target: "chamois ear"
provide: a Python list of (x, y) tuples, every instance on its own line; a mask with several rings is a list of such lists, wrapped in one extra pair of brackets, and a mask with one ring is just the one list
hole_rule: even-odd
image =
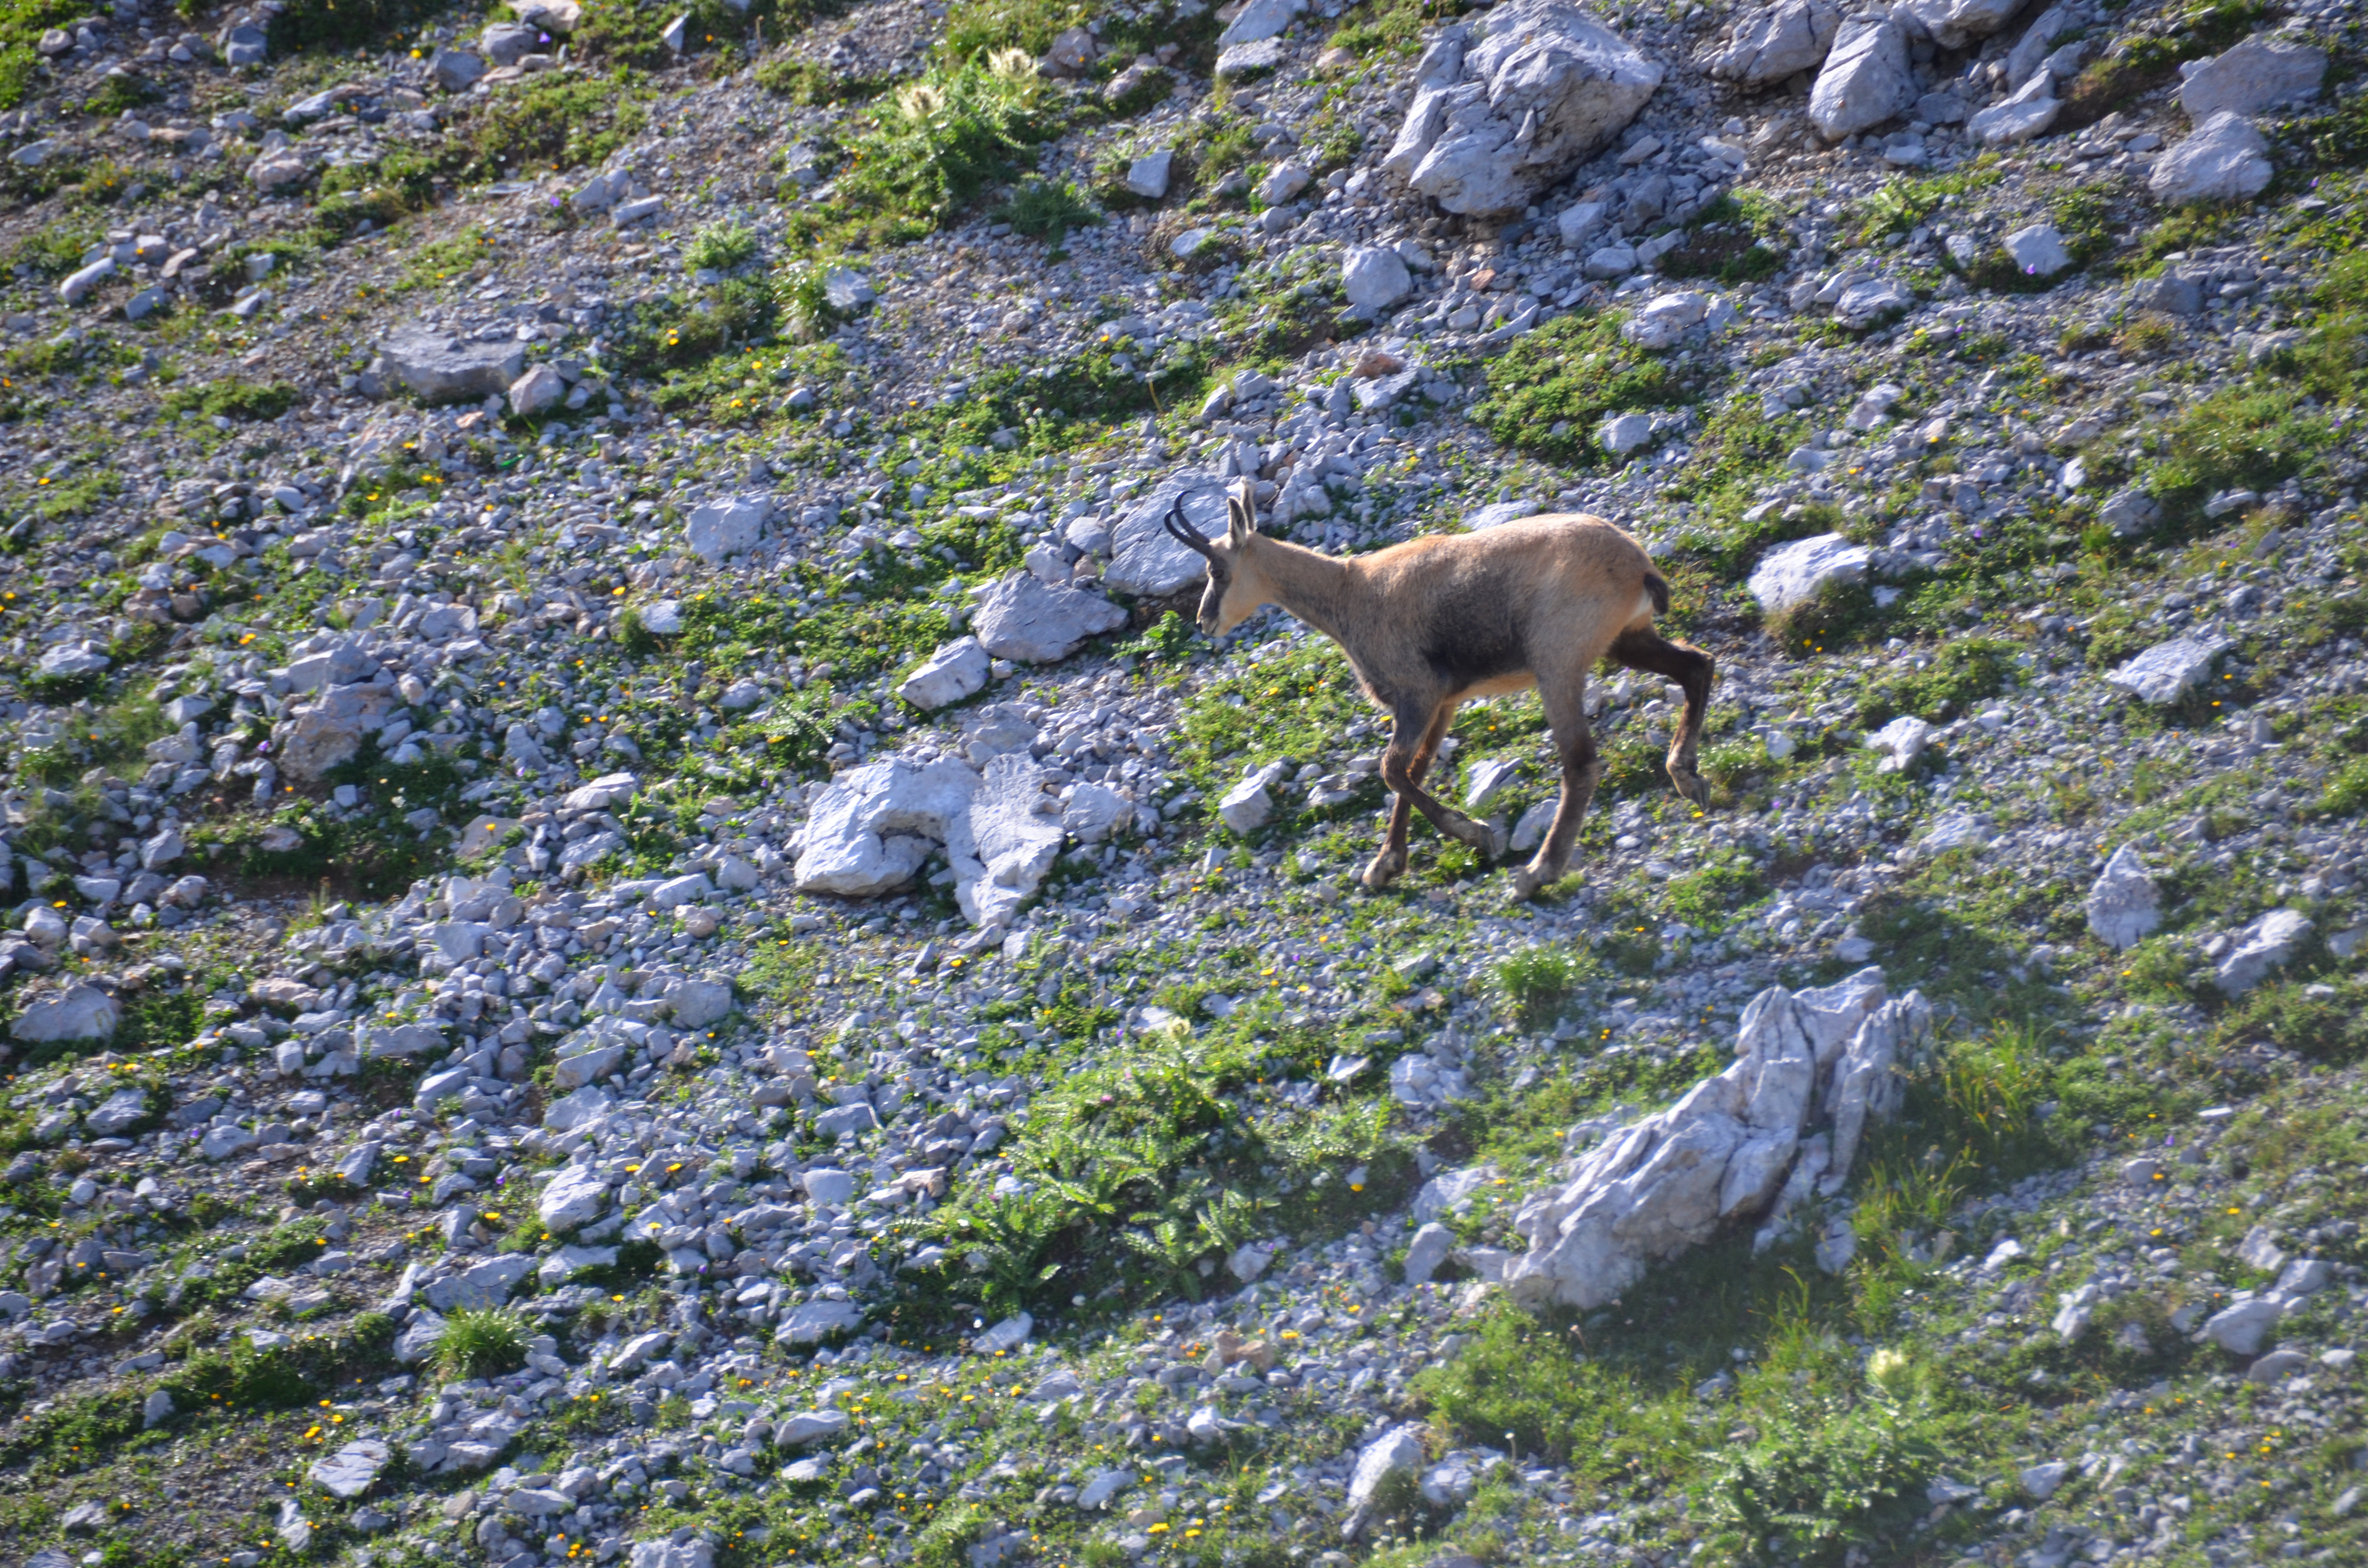
[(1245, 473), (1239, 480), (1234, 493), (1228, 499), (1229, 521), (1229, 544), (1238, 547), (1258, 531), (1255, 494), (1255, 480)]

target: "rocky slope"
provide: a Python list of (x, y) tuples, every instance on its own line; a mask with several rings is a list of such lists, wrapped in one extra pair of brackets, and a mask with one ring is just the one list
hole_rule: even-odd
[[(7, 345), (0, 360), (0, 866), (5, 1187), (0, 1214), (0, 1534), (10, 1563), (702, 1568), (994, 1563), (2349, 1562), (2362, 1552), (2360, 1211), (2368, 660), (2361, 588), (2363, 107), (2356, 17), (2337, 4), (1646, 6), (929, 4), (274, 4), (222, 12), (21, 0), (0, 30)], [(1206, 528), (1247, 473), (1272, 533), (1336, 555), (1567, 509), (1631, 528), (1672, 583), (1669, 626), (1718, 658), (1700, 811), (1666, 787), (1676, 687), (1608, 669), (1588, 700), (1607, 772), (1571, 879), (1517, 903), (1508, 869), (1418, 828), (1407, 877), (1368, 892), (1388, 733), (1332, 644), (1273, 610), (1216, 644), (1191, 628), (1202, 562), (1159, 526), (1174, 506)], [(1466, 707), (1431, 778), (1526, 852), (1550, 820), (1556, 775), (1534, 697)]]

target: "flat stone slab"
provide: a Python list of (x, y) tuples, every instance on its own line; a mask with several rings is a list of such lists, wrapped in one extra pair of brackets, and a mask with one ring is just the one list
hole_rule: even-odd
[(2196, 684), (2209, 676), (2212, 666), (2227, 646), (2225, 642), (2179, 637), (2148, 648), (2106, 675), (2105, 679), (2149, 703), (2162, 707), (2177, 702)]
[(314, 1463), (308, 1473), (312, 1481), (340, 1499), (350, 1500), (368, 1492), (393, 1456), (389, 1445), (381, 1439), (364, 1438), (354, 1441)]
[(429, 403), (476, 400), (505, 395), (524, 369), (525, 346), (515, 341), (484, 343), (421, 328), (408, 328), (390, 335), (381, 348), (386, 369), (407, 389)]

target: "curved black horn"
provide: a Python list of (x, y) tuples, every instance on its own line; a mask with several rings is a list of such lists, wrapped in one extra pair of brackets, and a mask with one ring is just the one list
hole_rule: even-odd
[(1209, 540), (1186, 518), (1180, 495), (1162, 521), (1170, 535), (1185, 545), (1206, 557), (1212, 557), (1212, 550)]

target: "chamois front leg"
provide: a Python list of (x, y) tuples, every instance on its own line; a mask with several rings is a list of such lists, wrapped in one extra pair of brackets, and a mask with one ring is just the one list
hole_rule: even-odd
[[(1439, 831), (1480, 851), (1485, 856), (1493, 856), (1498, 846), (1490, 828), (1451, 808), (1422, 789), (1412, 771), (1414, 750), (1400, 738), (1414, 732), (1417, 722), (1428, 733), (1427, 717), (1418, 710), (1400, 711), (1391, 744), (1383, 755), (1382, 768), (1384, 780), (1399, 797), (1400, 809), (1393, 812), (1393, 827), (1403, 818), (1403, 807), (1409, 801), (1428, 818)], [(1403, 852), (1400, 844), (1394, 842), (1392, 848)]]
[[(1403, 874), (1408, 862), (1407, 836), (1413, 802), (1407, 793), (1402, 790), (1395, 793), (1383, 845), (1360, 879), (1369, 891), (1379, 891)], [(1452, 701), (1440, 704), (1426, 724), (1407, 767), (1410, 776), (1417, 784), (1426, 774), (1456, 709)], [(1395, 734), (1402, 732), (1394, 726), (1394, 746)]]

